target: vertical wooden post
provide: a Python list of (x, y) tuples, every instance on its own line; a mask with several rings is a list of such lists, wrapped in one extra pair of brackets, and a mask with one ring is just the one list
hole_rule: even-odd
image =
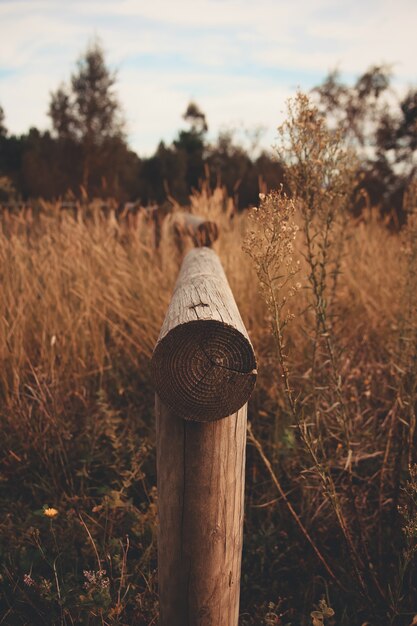
[(156, 403), (158, 449), (157, 454), (159, 511), (158, 573), (160, 608), (160, 626), (238, 626), (243, 521), (245, 454), (246, 436), (246, 404), (232, 416), (214, 422), (200, 423), (180, 419), (157, 398)]
[(238, 626), (242, 541), (247, 400), (256, 380), (256, 364), (254, 353), (219, 260), (212, 250), (201, 248), (191, 251), (185, 258), (153, 357), (152, 366), (156, 393), (158, 497), (159, 517), (158, 546), (158, 570), (160, 606), (160, 626)]

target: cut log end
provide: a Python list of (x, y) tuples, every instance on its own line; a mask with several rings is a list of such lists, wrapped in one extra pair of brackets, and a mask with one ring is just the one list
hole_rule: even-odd
[(253, 389), (256, 379), (256, 362), (252, 346), (246, 337), (233, 327), (215, 320), (197, 320), (174, 327), (156, 346), (152, 360), (153, 377), (156, 391), (164, 403), (182, 418), (202, 422), (218, 420), (236, 412), (246, 403)]

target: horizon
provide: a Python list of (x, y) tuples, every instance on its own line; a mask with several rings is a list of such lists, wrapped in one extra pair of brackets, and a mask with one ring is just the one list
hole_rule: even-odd
[(400, 92), (417, 83), (414, 61), (417, 51), (413, 30), (417, 19), (417, 4), (409, 0), (401, 0), (395, 4), (389, 1), (343, 2), (336, 6), (330, 0), (319, 0), (313, 4), (303, 0), (288, 3), (262, 0), (254, 5), (246, 0), (181, 0), (173, 4), (164, 0), (157, 0), (150, 5), (142, 1), (124, 0), (118, 3), (74, 0), (63, 6), (51, 0), (0, 0), (0, 16), (3, 26), (3, 36), (0, 45), (0, 104), (4, 110), (6, 127), (10, 133), (20, 135), (35, 127), (43, 131), (52, 128), (47, 113), (51, 92), (70, 79), (79, 58), (93, 39), (98, 37), (104, 49), (107, 66), (118, 74), (115, 89), (124, 113), (129, 146), (143, 158), (152, 154), (161, 140), (169, 145), (185, 125), (182, 116), (189, 102), (194, 100), (206, 115), (209, 128), (208, 140), (213, 142), (222, 130), (234, 129), (241, 142), (250, 141), (250, 134), (262, 128), (260, 147), (267, 150), (273, 146), (277, 126), (283, 121), (287, 99), (299, 89), (306, 91), (321, 83), (332, 69), (339, 68), (343, 79), (351, 83), (371, 65), (384, 64), (392, 65), (394, 85)]

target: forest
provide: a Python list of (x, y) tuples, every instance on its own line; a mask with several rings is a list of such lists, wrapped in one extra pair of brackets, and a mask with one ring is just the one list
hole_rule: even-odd
[[(20, 136), (8, 133), (6, 116), (0, 105), (0, 197), (2, 201), (42, 198), (48, 200), (87, 198), (113, 198), (119, 202), (162, 203), (170, 197), (179, 203), (186, 204), (190, 193), (206, 181), (213, 187), (219, 184), (225, 187), (240, 209), (256, 204), (260, 187), (273, 190), (283, 183), (283, 156), (270, 151), (256, 149), (256, 131), (253, 137), (253, 149), (245, 148), (235, 137), (233, 130), (223, 130), (215, 141), (207, 141), (208, 121), (198, 104), (189, 101), (183, 117), (189, 128), (180, 131), (170, 146), (161, 141), (151, 157), (141, 158), (129, 148), (121, 104), (116, 96), (117, 76), (109, 70), (100, 42), (93, 42), (81, 56), (67, 85), (62, 85), (50, 96), (49, 113), (52, 130), (42, 131), (35, 128)], [(387, 66), (372, 66), (351, 85), (344, 84), (337, 71), (331, 72), (323, 82), (312, 90), (315, 102), (332, 126), (339, 128), (360, 159), (361, 180), (358, 187), (368, 196), (370, 206), (378, 206), (383, 213), (396, 213), (401, 221), (401, 208), (404, 191), (413, 177), (416, 151), (417, 89), (412, 87), (401, 97), (394, 92), (392, 70)], [(357, 211), (363, 206), (363, 201), (358, 201)]]

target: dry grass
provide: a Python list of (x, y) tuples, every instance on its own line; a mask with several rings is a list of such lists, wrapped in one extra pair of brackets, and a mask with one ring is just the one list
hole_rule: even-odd
[[(2, 448), (0, 471), (0, 545), (3, 603), (0, 624), (151, 624), (157, 621), (155, 530), (156, 500), (154, 458), (153, 404), (148, 365), (178, 270), (178, 259), (166, 228), (156, 251), (151, 226), (141, 213), (134, 229), (92, 210), (95, 219), (80, 221), (46, 204), (38, 215), (2, 216), (0, 235), (0, 399)], [(358, 223), (347, 219), (343, 227), (344, 246), (334, 303), (332, 331), (337, 337), (344, 397), (349, 410), (350, 458), (333, 409), (321, 397), (322, 424), (309, 441), (320, 456), (326, 476), (330, 474), (359, 559), (355, 564), (313, 463), (289, 411), (271, 331), (271, 313), (260, 294), (255, 268), (241, 247), (249, 226), (247, 213), (237, 214), (222, 189), (204, 189), (191, 198), (192, 211), (218, 221), (221, 235), (216, 245), (258, 355), (260, 378), (250, 405), (253, 438), (248, 450), (247, 492), (241, 624), (311, 624), (310, 613), (323, 597), (336, 610), (337, 624), (411, 624), (416, 583), (411, 556), (405, 564), (405, 550), (412, 548), (414, 484), (407, 471), (408, 461), (415, 461), (413, 436), (404, 406), (411, 401), (410, 382), (400, 368), (397, 349), (405, 303), (404, 276), (408, 275), (409, 257), (403, 251), (403, 236), (389, 232), (372, 212)], [(305, 407), (303, 421), (315, 420), (311, 410), (311, 294), (302, 238), (294, 254), (301, 264), (299, 294), (290, 300), (295, 318), (288, 327), (287, 350), (293, 388)], [(330, 576), (288, 509), (289, 502), (334, 576)], [(406, 538), (401, 530), (400, 503), (411, 529)], [(44, 504), (59, 510), (57, 518), (49, 519), (43, 512)], [(374, 574), (370, 575), (365, 552), (372, 563)], [(276, 478), (286, 497), (276, 490)]]

